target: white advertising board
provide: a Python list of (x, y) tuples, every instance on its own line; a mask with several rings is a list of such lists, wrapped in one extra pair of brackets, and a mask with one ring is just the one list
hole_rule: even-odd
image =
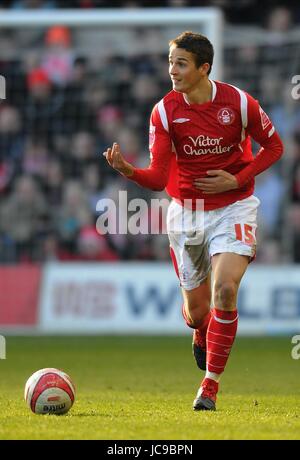
[[(125, 263), (65, 264), (54, 263), (45, 267), (40, 303), (39, 330), (46, 333), (95, 334), (128, 334), (132, 333), (149, 334), (191, 334), (191, 330), (186, 326), (181, 314), (182, 301), (180, 288), (171, 264), (147, 263)], [(240, 286), (238, 305), (240, 318), (239, 323), (239, 334), (267, 334), (280, 333), (285, 334), (300, 333), (300, 267), (265, 267), (253, 264), (248, 270)]]
[(176, 277), (169, 264), (156, 264), (104, 263), (102, 264), (57, 264), (49, 265), (45, 268), (40, 313), (40, 327), (44, 332), (92, 333), (155, 333), (159, 334), (170, 333), (184, 333), (185, 327), (181, 314), (181, 294)]

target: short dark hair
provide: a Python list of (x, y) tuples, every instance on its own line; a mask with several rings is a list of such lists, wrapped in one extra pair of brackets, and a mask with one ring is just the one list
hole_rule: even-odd
[(194, 54), (196, 67), (198, 68), (205, 63), (210, 63), (210, 68), (207, 73), (209, 75), (213, 63), (214, 51), (213, 46), (206, 36), (198, 33), (194, 33), (190, 31), (185, 31), (177, 37), (169, 42), (169, 46), (175, 45), (179, 48), (185, 49), (185, 50)]

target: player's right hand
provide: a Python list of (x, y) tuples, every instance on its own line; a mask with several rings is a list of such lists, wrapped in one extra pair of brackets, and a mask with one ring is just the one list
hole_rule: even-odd
[(112, 147), (113, 148), (108, 148), (103, 154), (105, 157), (110, 166), (121, 173), (127, 176), (131, 176), (133, 173), (134, 168), (131, 164), (126, 161), (121, 153), (119, 145), (115, 142)]

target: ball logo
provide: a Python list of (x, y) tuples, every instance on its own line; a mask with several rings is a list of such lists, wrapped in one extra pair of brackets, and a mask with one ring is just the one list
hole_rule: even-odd
[(57, 406), (49, 405), (51, 406), (44, 405), (43, 407), (43, 411), (48, 413), (51, 412), (55, 412), (60, 411), (65, 409), (66, 405), (66, 404), (62, 403), (64, 404), (56, 405)]
[(233, 111), (229, 108), (223, 108), (221, 109), (220, 109), (217, 116), (220, 123), (224, 125), (228, 125), (232, 124), (235, 119), (235, 115)]

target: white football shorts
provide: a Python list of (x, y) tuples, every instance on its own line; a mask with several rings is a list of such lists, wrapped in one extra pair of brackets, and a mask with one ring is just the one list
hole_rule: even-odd
[(258, 198), (253, 195), (247, 198), (224, 207), (208, 211), (194, 210), (187, 210), (173, 200), (168, 208), (167, 219), (167, 228), (172, 258), (182, 287), (187, 290), (191, 290), (199, 286), (207, 277), (211, 269), (211, 257), (216, 254), (229, 252), (249, 256), (250, 261), (255, 257), (256, 247), (257, 210), (260, 203)]

